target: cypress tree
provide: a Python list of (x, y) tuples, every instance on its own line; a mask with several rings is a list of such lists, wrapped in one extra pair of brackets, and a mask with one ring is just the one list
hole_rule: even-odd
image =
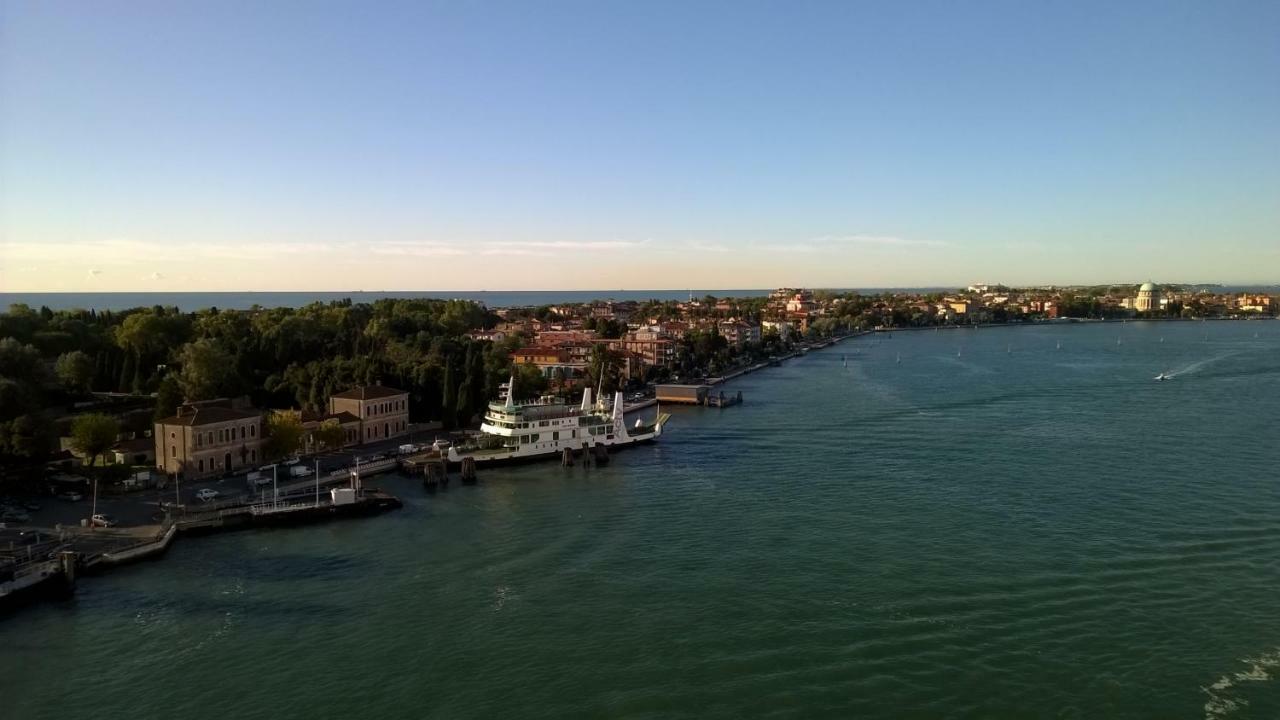
[(446, 357), (444, 376), (442, 387), (442, 398), (440, 419), (445, 430), (453, 430), (455, 423), (454, 418), (457, 405), (457, 384), (454, 378), (454, 363), (452, 355)]

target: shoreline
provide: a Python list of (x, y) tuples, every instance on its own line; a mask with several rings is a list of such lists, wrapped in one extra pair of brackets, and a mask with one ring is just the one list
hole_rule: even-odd
[[(17, 575), (40, 573), (40, 581), (12, 589), (0, 598), (0, 622), (24, 607), (46, 599), (65, 599), (72, 595), (79, 575), (96, 575), (126, 564), (161, 558), (181, 535), (197, 536), (226, 531), (250, 530), (301, 524), (314, 524), (347, 517), (368, 517), (400, 507), (400, 499), (372, 486), (368, 492), (381, 503), (376, 509), (338, 513), (329, 505), (308, 505), (309, 513), (299, 513), (296, 520), (283, 517), (255, 519), (249, 517), (255, 504), (242, 502), (213, 506), (179, 519), (121, 529), (114, 533), (66, 528), (61, 533), (71, 533), (77, 538), (133, 538), (131, 542), (93, 553), (61, 549), (48, 557), (17, 564)], [(854, 332), (803, 345), (790, 353), (707, 379), (701, 384), (714, 387), (812, 352), (825, 350), (851, 339), (901, 331), (956, 331), (1014, 327), (1060, 326), (1090, 324), (1126, 324), (1130, 319), (1067, 319), (1051, 321), (872, 329)], [(287, 484), (282, 488), (286, 493), (282, 500), (287, 504), (299, 499), (317, 485), (314, 479)], [(397, 457), (364, 466), (360, 475), (367, 476), (403, 470)], [(1210, 319), (1228, 321), (1276, 320), (1280, 318), (1142, 318), (1133, 322), (1206, 322)], [(624, 405), (624, 413), (632, 413), (659, 405), (656, 397)], [(327, 488), (348, 481), (348, 473), (336, 471), (322, 479), (320, 484)], [(73, 566), (67, 566), (67, 554), (77, 555)]]

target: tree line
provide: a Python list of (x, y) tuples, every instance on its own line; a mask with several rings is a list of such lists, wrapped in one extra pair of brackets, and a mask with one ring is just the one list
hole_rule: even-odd
[[(246, 395), (255, 407), (325, 411), (329, 395), (357, 385), (380, 383), (408, 391), (410, 422), (440, 421), (447, 429), (466, 422), (482, 409), (511, 371), (509, 353), (523, 341), (518, 335), (499, 343), (468, 339), (466, 331), (492, 327), (499, 318), (482, 305), (459, 300), (385, 299), (369, 304), (338, 301), (294, 308), (208, 309), (192, 312), (159, 306), (122, 311), (60, 310), (14, 305), (0, 315), (0, 464), (41, 457), (57, 447), (52, 420), (94, 391), (154, 396), (154, 418), (172, 415), (181, 402)], [(538, 383), (530, 378), (526, 389), (536, 392)]]

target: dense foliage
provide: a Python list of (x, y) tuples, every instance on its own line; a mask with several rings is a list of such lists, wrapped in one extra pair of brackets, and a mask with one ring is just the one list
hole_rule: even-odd
[(300, 307), (229, 311), (213, 308), (189, 314), (160, 306), (117, 312), (36, 309), (16, 304), (0, 316), (0, 462), (39, 457), (54, 449), (48, 409), (67, 406), (90, 391), (155, 395), (155, 417), (170, 416), (181, 401), (245, 395), (258, 407), (324, 410), (330, 395), (358, 384), (380, 383), (408, 390), (411, 422), (440, 420), (449, 428), (479, 413), (510, 372), (509, 352), (523, 341), (518, 336), (501, 343), (466, 339), (467, 330), (492, 327), (497, 318), (481, 305), (456, 300), (386, 299), (369, 305), (344, 301)]

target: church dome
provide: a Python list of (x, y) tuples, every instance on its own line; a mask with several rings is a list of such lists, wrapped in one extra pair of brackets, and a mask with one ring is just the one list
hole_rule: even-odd
[(1157, 289), (1154, 284), (1150, 282), (1146, 282), (1139, 287), (1139, 292), (1153, 292)]

